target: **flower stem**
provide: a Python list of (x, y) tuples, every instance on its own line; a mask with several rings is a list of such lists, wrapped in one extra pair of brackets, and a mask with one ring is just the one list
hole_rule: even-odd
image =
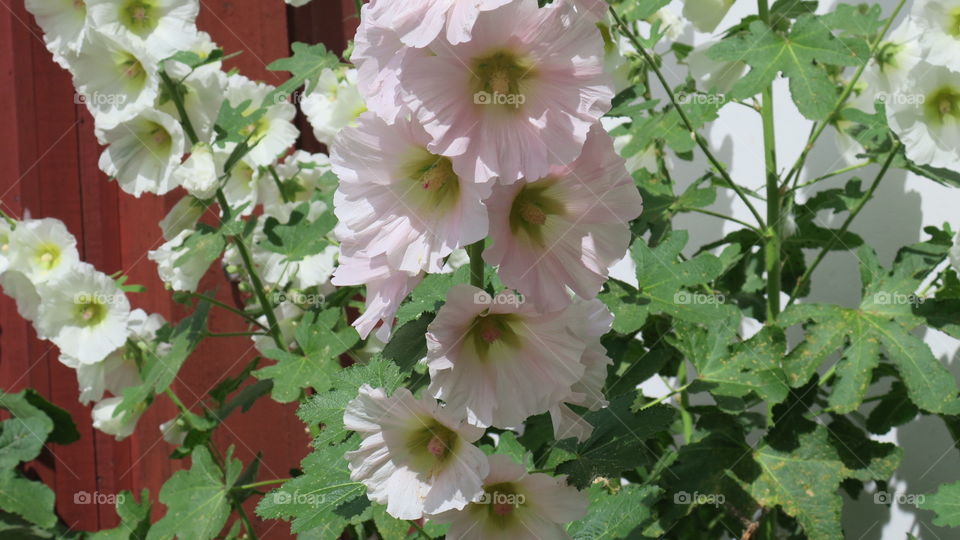
[(881, 181), (891, 166), (901, 147), (901, 143), (898, 142), (891, 151), (879, 172), (863, 197), (851, 211), (839, 230), (823, 247), (812, 264), (807, 268), (798, 280), (787, 304), (788, 307), (794, 303), (798, 297), (801, 289), (827, 254), (847, 231), (853, 221), (865, 206), (867, 201), (871, 199)]
[(274, 479), (255, 482), (253, 483), (236, 486), (232, 489), (245, 490), (277, 484), (284, 483), (293, 479), (291, 478), (277, 478), (279, 479)]
[(485, 278), (484, 274), (485, 270), (485, 265), (482, 257), (482, 253), (484, 248), (484, 241), (480, 240), (466, 248), (470, 259), (470, 283), (475, 287), (483, 289)]
[(697, 144), (728, 186), (734, 191), (747, 207), (762, 228), (764, 224), (763, 218), (740, 186), (735, 183), (725, 168), (710, 150), (705, 140), (693, 127), (692, 123), (684, 110), (680, 105), (661, 71), (650, 54), (629, 27), (611, 6), (610, 13), (623, 33), (641, 54), (648, 65), (654, 72), (684, 124)]
[[(774, 322), (780, 313), (781, 271), (781, 239), (782, 235), (781, 214), (782, 207), (778, 173), (774, 115), (774, 105), (772, 81), (763, 89), (761, 111), (763, 132), (767, 209), (765, 243), (765, 268), (767, 275), (766, 306), (767, 322)], [(759, 19), (768, 25), (770, 17), (768, 0), (758, 0)]]
[(731, 216), (728, 216), (724, 214), (700, 208), (686, 207), (679, 208), (679, 212), (689, 212), (698, 213), (737, 223), (761, 235), (762, 231), (758, 229), (753, 225), (747, 222)]
[(809, 181), (791, 187), (789, 191), (791, 193), (796, 191), (796, 190), (814, 185), (822, 181), (860, 169), (872, 164), (870, 160), (864, 162), (839, 169), (823, 175)]
[(186, 291), (190, 296), (217, 306), (230, 312), (242, 317), (249, 322), (267, 331), (267, 327), (258, 321), (254, 317), (247, 313), (207, 295), (198, 293)]
[(179, 92), (178, 85), (171, 80), (164, 69), (160, 69), (159, 74), (164, 84), (167, 88), (180, 117), (181, 123), (185, 132), (191, 141), (191, 145), (195, 145), (199, 140), (186, 111), (181, 94)]

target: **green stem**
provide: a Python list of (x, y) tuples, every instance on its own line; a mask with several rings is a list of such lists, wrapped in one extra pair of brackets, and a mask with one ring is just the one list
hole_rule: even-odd
[[(248, 250), (240, 236), (232, 236), (232, 238), (253, 286), (254, 292), (268, 322), (267, 330), (280, 350), (287, 350), (279, 331), (279, 324), (272, 304), (267, 297), (261, 280)], [(217, 189), (217, 199), (223, 210), (225, 216), (229, 219), (230, 207), (221, 189)]]
[(249, 322), (256, 325), (265, 330), (267, 330), (266, 326), (265, 326), (248, 313), (245, 312), (209, 296), (204, 294), (186, 291), (191, 296), (217, 306), (240, 316), (247, 320)]
[(356, 15), (358, 19), (361, 17), (361, 12), (364, 1), (362, 0), (354, 0), (355, 5), (356, 9)]
[(865, 167), (873, 163), (870, 161), (866, 161), (861, 163), (842, 168), (826, 174), (809, 181), (797, 185), (790, 188), (789, 193), (795, 192), (796, 190), (816, 184), (827, 179), (842, 175)]
[[(765, 268), (767, 275), (767, 322), (774, 322), (780, 313), (781, 271), (781, 240), (782, 236), (781, 213), (781, 196), (777, 166), (773, 89), (771, 81), (762, 91), (761, 111), (763, 132), (767, 209), (765, 243)], [(764, 23), (769, 24), (770, 13), (767, 0), (758, 0), (759, 17)]]
[(17, 221), (15, 220), (10, 216), (1, 208), (0, 209), (0, 217), (6, 221), (7, 221), (10, 226), (12, 227), (16, 227), (16, 225)]
[(839, 229), (838, 233), (834, 235), (820, 251), (814, 261), (804, 272), (798, 280), (787, 304), (788, 307), (794, 303), (798, 297), (800, 291), (813, 272), (839, 240), (847, 231), (854, 220), (875, 192), (879, 184), (888, 171), (902, 144), (898, 142), (891, 151), (879, 172), (865, 194), (863, 198), (859, 200)]
[(427, 539), (432, 540), (432, 538), (423, 528), (423, 527), (413, 520), (407, 520), (417, 531), (422, 537)]
[(183, 128), (190, 140), (192, 145), (198, 144), (199, 139), (193, 127), (185, 108), (182, 97), (179, 92), (177, 84), (173, 82), (167, 74), (164, 69), (160, 69), (159, 74), (161, 78), (168, 90), (171, 98), (180, 117)]
[(653, 70), (655, 74), (685, 126), (701, 150), (726, 183), (738, 196), (742, 200), (759, 224), (763, 227), (764, 222), (762, 217), (741, 187), (733, 181), (726, 169), (719, 161), (710, 150), (704, 138), (698, 134), (688, 116), (677, 100), (675, 95), (655, 61), (640, 41), (614, 9), (610, 7), (610, 13), (624, 34), (641, 54), (649, 67)]
[(644, 404), (640, 409), (641, 411), (652, 407), (663, 402), (672, 397), (682, 392), (688, 388), (692, 383), (692, 382), (683, 385), (676, 389), (671, 391), (667, 394), (651, 402)]
[(236, 486), (232, 489), (241, 490), (255, 489), (257, 488), (276, 484), (285, 483), (293, 478), (279, 478), (277, 479), (265, 480), (239, 486)]
[(802, 152), (785, 177), (784, 185), (788, 185), (793, 180), (798, 177), (803, 166), (816, 141), (828, 125), (835, 119), (850, 96), (870, 61), (875, 55), (886, 35), (905, 4), (907, 0), (899, 0), (898, 4), (871, 46), (870, 54), (856, 70), (852, 79), (847, 83), (832, 110), (825, 120), (816, 124)]
[(484, 245), (484, 241), (482, 240), (470, 245), (466, 248), (470, 259), (470, 283), (475, 287), (483, 289), (485, 278), (484, 274), (485, 270), (485, 265), (482, 256)]
[(698, 213), (730, 221), (741, 225), (757, 233), (762, 235), (762, 231), (757, 228), (753, 225), (737, 218), (716, 212), (699, 208), (692, 208), (682, 207), (677, 211), (684, 212), (691, 212)]
[(164, 392), (168, 397), (183, 414), (189, 414), (189, 410), (176, 394), (168, 387)]

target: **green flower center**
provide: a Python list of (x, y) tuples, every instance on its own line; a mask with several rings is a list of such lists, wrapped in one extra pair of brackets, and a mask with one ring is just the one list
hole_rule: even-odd
[(948, 23), (946, 32), (956, 38), (960, 39), (960, 6), (950, 11), (948, 15)]
[(172, 136), (162, 125), (149, 121), (144, 124), (141, 134), (140, 140), (154, 150), (156, 155), (161, 155), (169, 153), (172, 146)]
[(401, 187), (405, 190), (405, 198), (412, 203), (412, 207), (418, 211), (443, 215), (457, 205), (460, 195), (459, 177), (454, 171), (450, 159), (432, 154), (422, 148), (418, 148), (407, 161), (400, 174), (412, 183)]
[(459, 445), (460, 438), (458, 434), (431, 417), (419, 417), (417, 421), (419, 426), (407, 439), (406, 446), (411, 455), (414, 468), (420, 472), (427, 473), (453, 458)]
[(143, 36), (149, 33), (155, 29), (159, 21), (161, 14), (155, 2), (144, 0), (129, 0), (120, 7), (121, 11), (120, 18), (121, 23), (131, 31), (136, 34)]
[(556, 183), (554, 179), (544, 179), (525, 185), (515, 198), (511, 209), (509, 221), (512, 234), (516, 236), (520, 234), (526, 235), (532, 242), (541, 247), (545, 246), (543, 228), (550, 216), (562, 216), (565, 212), (564, 204), (552, 197), (549, 192), (551, 187)]
[(882, 73), (891, 67), (895, 68), (899, 65), (898, 57), (905, 47), (903, 45), (895, 42), (884, 42), (879, 48), (876, 58), (878, 66)]
[(145, 69), (139, 60), (131, 54), (126, 52), (121, 52), (116, 55), (115, 64), (120, 75), (120, 79), (127, 88), (134, 91), (142, 89), (147, 81), (147, 74)]
[(95, 326), (99, 324), (105, 319), (108, 312), (107, 306), (102, 302), (95, 298), (83, 298), (75, 302), (74, 309), (74, 320), (78, 326), (87, 327)]
[(72, 6), (78, 18), (85, 19), (86, 15), (86, 5), (84, 0), (72, 0)]
[[(259, 119), (240, 130), (241, 134), (244, 136), (250, 137), (248, 144), (252, 146), (261, 140), (268, 133), (270, 126), (270, 120), (264, 113)], [(257, 110), (256, 108), (252, 108), (244, 113), (245, 116), (251, 114)]]
[(34, 250), (34, 265), (46, 273), (54, 269), (60, 264), (61, 254), (61, 249), (57, 244), (51, 243), (42, 243)]
[(481, 501), (486, 508), (486, 522), (494, 524), (497, 528), (505, 529), (512, 525), (516, 519), (515, 513), (526, 503), (525, 495), (521, 494), (516, 485), (510, 482), (504, 482), (484, 487), (484, 495)]
[(521, 345), (521, 338), (515, 329), (520, 320), (516, 314), (493, 314), (485, 313), (476, 317), (468, 333), (467, 342), (472, 344), (475, 349), (480, 360), (485, 362), (490, 359), (492, 349), (499, 345), (515, 349), (519, 349)]
[(938, 124), (942, 124), (951, 118), (955, 121), (960, 121), (960, 89), (950, 86), (944, 86), (928, 94), (924, 102), (925, 112), (929, 121)]
[(524, 93), (528, 86), (528, 82), (535, 76), (534, 63), (528, 59), (507, 50), (498, 50), (484, 56), (473, 59), (471, 70), (473, 76), (473, 88), (476, 93), (474, 97), (475, 103), (479, 105), (503, 105), (515, 110), (526, 101)]

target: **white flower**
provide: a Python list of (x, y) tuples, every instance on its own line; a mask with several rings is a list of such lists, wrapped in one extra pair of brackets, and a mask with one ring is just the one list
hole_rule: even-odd
[(35, 17), (37, 23), (44, 32), (44, 40), (55, 61), (66, 69), (70, 69), (68, 57), (79, 51), (88, 32), (86, 21), (87, 10), (84, 0), (25, 0), (26, 9)]
[(932, 65), (926, 62), (920, 62), (907, 75), (903, 84), (894, 91), (887, 103), (887, 117), (890, 127), (900, 138), (910, 159), (921, 165), (960, 170), (960, 74), (945, 67)]
[(897, 27), (879, 47), (877, 53), (864, 73), (862, 80), (865, 86), (861, 99), (869, 104), (867, 112), (874, 112), (873, 103), (877, 98), (888, 102), (895, 97), (890, 94), (908, 81), (907, 77), (913, 68), (923, 59), (923, 52), (920, 42), (920, 37), (923, 31), (912, 18), (908, 18)]
[(0, 217), (0, 275), (8, 269), (11, 255), (10, 238), (13, 230), (10, 224), (4, 219)]
[(95, 28), (105, 33), (123, 36), (129, 39), (138, 40), (160, 58), (169, 56), (194, 39), (197, 31), (195, 23), (199, 8), (198, 0), (86, 0), (90, 20)]
[(107, 147), (100, 156), (99, 165), (103, 172), (117, 179), (119, 185), (122, 190), (136, 197), (144, 193), (166, 194), (177, 186), (173, 173), (180, 164), (185, 148), (185, 138), (179, 123), (169, 115), (148, 108), (130, 121), (104, 131), (98, 131), (98, 137)]
[(950, 261), (955, 271), (960, 272), (960, 233), (959, 231), (956, 237), (955, 237), (953, 245), (949, 251), (949, 255)]
[[(173, 60), (166, 60), (162, 66), (171, 79), (181, 82), (181, 89), (184, 108), (200, 142), (212, 142), (215, 137), (214, 125), (218, 117), (225, 95), (227, 83), (227, 76), (221, 69), (221, 61), (211, 62), (195, 68)], [(193, 43), (185, 49), (196, 54), (201, 58), (206, 58), (216, 47), (207, 34), (200, 32)], [(161, 110), (176, 118), (181, 118), (173, 100), (163, 92)]]
[(147, 257), (158, 265), (158, 273), (162, 281), (176, 291), (184, 291), (195, 292), (199, 281), (209, 268), (206, 261), (201, 257), (191, 257), (187, 250), (181, 249), (184, 242), (190, 235), (197, 232), (191, 229), (182, 231), (173, 238), (162, 245), (157, 249), (149, 251)]
[(649, 21), (651, 24), (660, 23), (660, 30), (666, 37), (670, 41), (676, 41), (684, 32), (688, 25), (687, 21), (679, 17), (671, 10), (667, 8), (661, 8), (650, 17)]
[[(286, 347), (295, 343), (295, 331), (297, 326), (305, 311), (293, 303), (288, 301), (282, 301), (274, 309), (274, 314), (277, 321), (277, 329)], [(269, 350), (277, 348), (277, 344), (270, 335), (259, 335), (251, 337), (256, 348), (262, 355)], [(257, 319), (264, 327), (268, 327), (269, 323), (265, 314)]]
[(167, 241), (171, 240), (184, 230), (192, 229), (206, 210), (204, 202), (188, 194), (177, 202), (159, 224), (162, 230), (163, 238)]
[[(250, 155), (246, 154), (238, 161), (234, 163), (222, 188), (224, 195), (231, 207), (236, 210), (243, 206), (240, 214), (246, 216), (252, 213), (258, 201), (258, 196), (261, 174), (258, 167), (250, 159)], [(237, 145), (231, 142), (223, 145), (214, 147), (214, 157), (216, 161), (218, 175), (222, 176), (227, 162)], [(266, 179), (272, 182), (271, 177)]]
[[(264, 214), (275, 218), (282, 223), (288, 222), (292, 211), (302, 203), (313, 201), (316, 191), (320, 188), (321, 178), (330, 171), (330, 162), (327, 155), (320, 153), (314, 154), (301, 150), (296, 150), (275, 166), (275, 172), (285, 187), (287, 198), (286, 202), (278, 184), (272, 177), (267, 177), (257, 184), (258, 193), (256, 198), (263, 207)], [(310, 220), (314, 219), (327, 209), (326, 205), (318, 205), (315, 200), (311, 205)]]
[(9, 268), (23, 273), (32, 283), (39, 284), (58, 280), (71, 273), (80, 260), (76, 245), (76, 241), (61, 221), (51, 218), (33, 220), (24, 220), (9, 235), (9, 248), (10, 255)]
[(358, 116), (366, 110), (366, 104), (357, 86), (357, 69), (352, 69), (347, 71), (341, 80), (335, 70), (327, 68), (322, 71), (317, 84), (301, 101), (301, 107), (313, 129), (314, 136), (320, 142), (328, 146), (332, 144), (335, 136), (342, 129), (354, 123)]
[(451, 415), (429, 396), (417, 401), (407, 388), (399, 388), (389, 398), (383, 390), (364, 385), (359, 390), (359, 395), (346, 406), (343, 423), (348, 429), (358, 432), (363, 439), (359, 450), (346, 453), (352, 480), (361, 482), (367, 486), (367, 495), (373, 501), (387, 505), (387, 513), (399, 519), (419, 519), (422, 515), (463, 508), (482, 494), (481, 482), (488, 472), (487, 461), (483, 453), (471, 444), (482, 436), (484, 430), (468, 425)]
[(251, 136), (249, 143), (252, 147), (248, 155), (250, 162), (258, 166), (268, 166), (295, 142), (299, 134), (298, 130), (293, 126), (292, 121), (296, 113), (296, 108), (287, 101), (269, 103), (263, 102), (275, 88), (266, 84), (252, 81), (242, 75), (234, 74), (227, 79), (226, 98), (232, 107), (238, 107), (245, 102), (251, 102), (244, 112), (250, 114), (256, 111), (261, 105), (266, 107), (266, 112), (254, 123), (247, 127), (245, 134)]
[[(32, 322), (36, 320), (41, 298), (34, 284), (22, 272), (11, 270), (0, 274), (0, 286), (5, 294), (13, 299), (16, 303), (18, 314), (26, 320)], [(46, 336), (40, 335), (38, 336), (43, 338)]]
[(920, 34), (921, 44), (926, 52), (926, 61), (931, 64), (943, 66), (955, 71), (960, 71), (960, 0), (920, 0), (914, 4), (911, 14), (921, 30)]
[(37, 331), (58, 346), (62, 353), (77, 359), (81, 363), (89, 364), (98, 362), (125, 343), (128, 335), (127, 322), (130, 312), (130, 305), (126, 296), (111, 278), (99, 272), (89, 264), (80, 263), (54, 286), (44, 288), (41, 292), (41, 302), (36, 321)]
[(111, 397), (98, 402), (94, 406), (92, 411), (93, 423), (94, 428), (115, 437), (119, 441), (131, 435), (135, 429), (141, 413), (128, 413), (115, 416), (116, 409), (123, 400), (119, 397)]
[(181, 424), (179, 416), (160, 424), (159, 428), (162, 434), (162, 439), (171, 444), (177, 446), (182, 445), (185, 439), (187, 432)]
[(101, 400), (105, 392), (109, 392), (115, 396), (121, 396), (124, 389), (142, 383), (135, 360), (124, 355), (125, 348), (121, 348), (107, 356), (104, 360), (93, 364), (72, 363), (73, 359), (62, 354), (60, 358), (61, 362), (75, 369), (80, 392), (79, 401), (84, 404)]
[(364, 313), (352, 323), (362, 338), (366, 338), (377, 327), (376, 338), (385, 343), (389, 341), (396, 313), (402, 302), (423, 279), (424, 273), (413, 275), (392, 268), (388, 265), (385, 254), (372, 257), (360, 256), (349, 256), (341, 253), (339, 264), (331, 281), (335, 286), (366, 285)]
[(145, 110), (153, 107), (159, 93), (160, 82), (156, 70), (157, 57), (141, 44), (118, 36), (97, 32), (91, 32), (79, 54), (71, 61), (74, 84), (78, 93), (95, 119), (98, 130), (107, 130), (131, 119)]
[(190, 155), (174, 172), (174, 182), (185, 188), (190, 194), (199, 199), (209, 199), (215, 196), (218, 185), (218, 176), (212, 150), (209, 144), (204, 142), (199, 142), (192, 147)]
[(733, 5), (735, 0), (684, 0), (683, 14), (694, 26), (698, 31), (706, 33), (713, 32)]
[(484, 494), (480, 500), (469, 505), (463, 511), (451, 511), (430, 518), (441, 523), (451, 523), (447, 536), (447, 540), (561, 540), (570, 538), (563, 524), (584, 518), (587, 512), (588, 499), (586, 494), (567, 484), (565, 476), (553, 477), (541, 473), (527, 474), (525, 468), (504, 455), (491, 455), (489, 459), (490, 472), (484, 481)]
[(431, 376), (430, 393), (457, 414), (464, 414), (471, 425), (517, 428), (530, 416), (546, 412), (552, 407), (571, 398), (571, 386), (583, 377), (585, 369), (580, 361), (587, 342), (567, 331), (568, 315), (566, 311), (542, 314), (537, 312), (520, 297), (511, 293), (501, 293), (493, 297), (481, 289), (467, 285), (457, 285), (449, 290), (447, 301), (428, 328), (426, 362)]

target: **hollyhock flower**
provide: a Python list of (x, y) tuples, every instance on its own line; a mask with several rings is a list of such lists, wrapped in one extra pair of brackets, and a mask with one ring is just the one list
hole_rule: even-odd
[(932, 65), (926, 62), (919, 62), (907, 76), (904, 84), (897, 88), (888, 101), (886, 111), (889, 125), (900, 138), (910, 159), (918, 164), (959, 170), (960, 154), (960, 74), (945, 67)]
[(275, 88), (270, 85), (253, 81), (239, 74), (229, 75), (226, 90), (226, 98), (232, 107), (238, 107), (246, 102), (250, 102), (244, 114), (252, 114), (262, 106), (266, 108), (266, 112), (254, 123), (247, 127), (247, 134), (250, 135), (249, 143), (252, 147), (247, 156), (252, 164), (259, 166), (266, 166), (271, 164), (295, 142), (299, 133), (292, 123), (296, 113), (296, 107), (286, 101), (271, 103), (264, 102)]
[(449, 290), (447, 301), (428, 328), (426, 361), (431, 377), (430, 391), (433, 396), (445, 402), (451, 411), (465, 415), (469, 423), (483, 427), (518, 428), (527, 417), (545, 412), (571, 395), (571, 386), (584, 375), (584, 367), (580, 362), (586, 343), (567, 331), (567, 316), (565, 312), (541, 314), (513, 293), (502, 293), (493, 298), (481, 289), (467, 285), (457, 285)]
[(182, 231), (194, 228), (206, 209), (206, 204), (202, 201), (190, 195), (187, 195), (179, 200), (159, 223), (165, 241), (169, 241), (176, 237)]
[(349, 255), (362, 254), (366, 256), (386, 255), (387, 265), (412, 275), (421, 271), (440, 272), (444, 258), (454, 250), (482, 239), (487, 235), (487, 214), (481, 200), (490, 193), (488, 186), (461, 181), (448, 158), (428, 152), (429, 137), (415, 121), (400, 118), (391, 126), (370, 112), (361, 116), (356, 127), (345, 129), (334, 144), (331, 157), (332, 168), (341, 181), (334, 200), (336, 214), (339, 219), (335, 235), (343, 242), (343, 252)]
[[(314, 154), (301, 150), (296, 150), (274, 167), (275, 171), (284, 187), (285, 193), (281, 193), (278, 183), (271, 180), (258, 183), (257, 199), (263, 206), (264, 214), (275, 218), (282, 223), (287, 223), (293, 210), (306, 201), (311, 203), (309, 219), (314, 220), (328, 210), (327, 205), (314, 200), (317, 190), (321, 189), (324, 175), (331, 171), (329, 157), (320, 153)], [(335, 185), (335, 179), (331, 186)]]
[(677, 16), (671, 9), (665, 7), (654, 13), (649, 19), (650, 25), (660, 22), (660, 31), (664, 34), (668, 41), (675, 41), (680, 38), (687, 28), (689, 22)]
[(367, 108), (389, 123), (393, 123), (401, 111), (405, 111), (403, 92), (399, 82), (399, 75), (407, 60), (415, 56), (424, 56), (430, 53), (425, 49), (413, 49), (405, 46), (395, 32), (386, 26), (376, 22), (370, 9), (371, 4), (363, 4), (361, 21), (355, 37), (355, 47), (350, 59), (357, 69), (357, 82), (361, 95), (365, 98)]
[(144, 193), (165, 194), (178, 186), (174, 174), (185, 151), (185, 137), (179, 123), (169, 115), (149, 108), (130, 121), (110, 129), (96, 132), (101, 143), (107, 145), (100, 157), (99, 166), (104, 173), (115, 178), (122, 190), (136, 197)]
[[(200, 142), (213, 142), (216, 134), (214, 129), (225, 95), (227, 84), (227, 76), (220, 69), (220, 62), (206, 64), (195, 69), (178, 62), (168, 61), (164, 63), (164, 68), (171, 78), (181, 83), (180, 88), (184, 109)], [(166, 87), (162, 87), (159, 101), (161, 110), (175, 118), (180, 118), (180, 114)]]
[(106, 34), (121, 36), (139, 41), (161, 59), (173, 54), (185, 43), (193, 41), (197, 32), (195, 24), (199, 9), (199, 2), (195, 0), (86, 0), (89, 17), (93, 27)]
[(347, 405), (344, 415), (345, 428), (358, 432), (363, 439), (359, 449), (346, 453), (352, 480), (361, 482), (367, 486), (367, 495), (373, 501), (387, 505), (387, 513), (399, 519), (418, 519), (425, 513), (436, 513), (463, 508), (482, 494), (481, 484), (489, 469), (483, 452), (471, 444), (483, 435), (483, 430), (467, 424), (449, 413), (429, 396), (418, 400), (405, 388), (399, 388), (389, 398), (383, 389), (364, 384), (359, 390), (359, 395)]
[(873, 113), (875, 99), (888, 101), (896, 96), (893, 92), (899, 87), (905, 84), (909, 73), (923, 58), (923, 51), (920, 40), (923, 30), (913, 19), (908, 18), (897, 27), (879, 47), (878, 51), (863, 74), (863, 90), (860, 101), (865, 103), (867, 112)]
[[(34, 322), (36, 319), (41, 299), (36, 287), (27, 276), (20, 272), (13, 270), (0, 273), (0, 287), (2, 287), (3, 293), (15, 301), (17, 308), (18, 314), (27, 321)], [(44, 338), (41, 334), (39, 337)]]
[(111, 278), (99, 272), (89, 264), (79, 263), (53, 287), (46, 287), (42, 292), (36, 324), (39, 333), (57, 345), (63, 354), (77, 359), (80, 363), (89, 364), (99, 362), (126, 342), (128, 333), (127, 324), (130, 313), (130, 305), (126, 296)]
[(684, 0), (684, 5), (682, 13), (684, 17), (690, 21), (698, 31), (706, 33), (713, 32), (733, 5), (736, 0)]
[(380, 255), (370, 258), (345, 255), (341, 253), (339, 264), (330, 282), (335, 286), (366, 285), (366, 305), (363, 314), (354, 321), (353, 325), (364, 340), (377, 327), (376, 338), (385, 343), (389, 341), (395, 315), (402, 302), (423, 279), (424, 273), (412, 275), (389, 268), (384, 255)]
[(321, 143), (330, 146), (339, 131), (355, 122), (358, 116), (366, 110), (365, 102), (357, 86), (357, 69), (347, 70), (341, 80), (336, 71), (328, 68), (321, 72), (317, 85), (301, 100), (301, 108), (313, 129), (314, 136)]
[[(231, 207), (236, 210), (243, 208), (239, 211), (242, 216), (251, 215), (258, 201), (261, 173), (258, 166), (250, 158), (248, 153), (238, 161), (234, 163), (222, 188), (224, 195)], [(215, 146), (213, 150), (218, 176), (225, 174), (224, 169), (229, 158), (236, 147), (236, 143), (230, 142), (220, 146)]]
[(581, 156), (567, 167), (553, 167), (540, 179), (504, 186), (496, 186), (492, 195), (486, 202), (491, 218), (490, 230), (493, 243), (484, 252), (484, 259), (492, 265), (499, 266), (498, 273), (506, 286), (516, 289), (545, 311), (555, 311), (570, 303), (567, 286), (583, 298), (594, 298), (607, 279), (610, 267), (626, 254), (631, 237), (627, 223), (641, 214), (642, 199), (625, 167), (624, 160), (616, 154), (610, 138), (598, 124), (590, 133)]
[(499, 176), (501, 183), (512, 183), (522, 178), (543, 178), (552, 166), (569, 164), (581, 153), (589, 128), (609, 109), (613, 91), (610, 77), (603, 71), (604, 55), (603, 41), (593, 19), (577, 15), (567, 3), (555, 3), (540, 10), (534, 2), (513, 2), (493, 10), (480, 13), (471, 40), (454, 46), (442, 38), (429, 48), (431, 55), (409, 59), (400, 72), (400, 82), (406, 90), (405, 102), (416, 114), (433, 141), (428, 149), (433, 153), (452, 157), (455, 171), (463, 178), (483, 183)]
[[(277, 305), (274, 309), (274, 314), (277, 321), (277, 329), (284, 344), (288, 348), (295, 343), (295, 334), (296, 328), (305, 311), (292, 302), (284, 300), (276, 303), (283, 293), (276, 293), (274, 301)], [(277, 344), (270, 335), (260, 335), (251, 337), (255, 347), (262, 355), (268, 351), (277, 348)], [(259, 323), (267, 327), (269, 322), (265, 314), (257, 319)]]
[(99, 130), (111, 129), (133, 118), (144, 110), (153, 107), (159, 92), (160, 81), (156, 71), (157, 58), (154, 53), (141, 44), (123, 37), (99, 32), (91, 32), (82, 50), (71, 61), (73, 81), (79, 95), (94, 118)]
[(174, 171), (174, 182), (186, 189), (190, 194), (199, 199), (209, 199), (215, 196), (218, 186), (218, 176), (212, 150), (209, 144), (204, 142), (199, 142), (192, 147), (189, 157)]
[(170, 444), (177, 446), (182, 445), (188, 432), (188, 431), (181, 423), (180, 417), (177, 417), (160, 424), (159, 428), (161, 432), (163, 440)]
[(112, 397), (101, 400), (95, 404), (92, 411), (93, 425), (94, 428), (107, 434), (112, 435), (119, 441), (127, 437), (132, 434), (142, 413), (132, 414), (133, 413), (116, 414), (116, 409), (123, 400), (119, 397)]
[(604, 0), (571, 0), (573, 4), (579, 12), (590, 15), (599, 19), (604, 18), (610, 5)]
[(369, 16), (389, 25), (405, 45), (418, 48), (426, 47), (442, 33), (446, 40), (452, 44), (459, 44), (470, 40), (473, 28), (481, 13), (492, 10), (510, 2), (512, 0), (418, 0), (414, 1), (374, 0), (370, 3)]
[(35, 285), (59, 280), (70, 274), (79, 262), (79, 255), (76, 245), (76, 240), (61, 221), (53, 218), (21, 221), (9, 234), (9, 268), (22, 273)]
[(44, 40), (55, 61), (65, 69), (70, 69), (70, 64), (68, 58), (79, 51), (88, 32), (88, 28), (86, 24), (87, 6), (83, 0), (25, 0), (25, 7), (34, 17), (44, 34)]
[(191, 228), (182, 231), (169, 241), (161, 245), (158, 249), (149, 251), (146, 257), (157, 264), (159, 276), (164, 283), (173, 290), (195, 292), (200, 280), (209, 268), (209, 262), (202, 257), (192, 257), (190, 252), (183, 249), (183, 245), (187, 238), (197, 232)]
[(920, 0), (913, 5), (911, 15), (920, 29), (919, 37), (923, 48), (926, 52), (926, 61), (932, 64), (946, 67), (954, 71), (960, 72), (960, 0)]
[(434, 521), (451, 524), (446, 537), (450, 540), (559, 540), (570, 538), (563, 524), (584, 518), (587, 512), (588, 496), (567, 484), (565, 476), (552, 477), (542, 473), (527, 474), (525, 468), (506, 455), (490, 455), (489, 460), (490, 472), (484, 481), (484, 494), (480, 500), (472, 503), (461, 511), (452, 511), (430, 517)]

